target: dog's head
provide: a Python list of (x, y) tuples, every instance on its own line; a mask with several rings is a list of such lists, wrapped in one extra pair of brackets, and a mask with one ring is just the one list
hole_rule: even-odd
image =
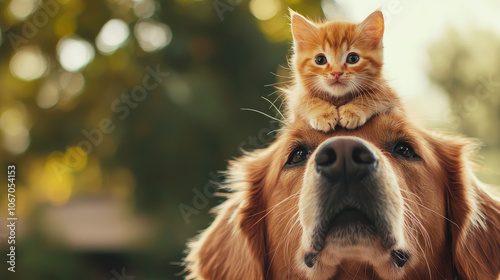
[(460, 277), (467, 279), (497, 279), (500, 268), (500, 204), (486, 194), (470, 171), (467, 158), (471, 145), (465, 139), (434, 134), (409, 122), (404, 112), (397, 111), (377, 116), (356, 131), (340, 130), (327, 134), (315, 131), (299, 120), (281, 130), (277, 138), (269, 147), (246, 155), (231, 163), (226, 187), (233, 191), (226, 202), (218, 208), (216, 221), (190, 245), (190, 252), (186, 259), (191, 278), (214, 279), (438, 279)]

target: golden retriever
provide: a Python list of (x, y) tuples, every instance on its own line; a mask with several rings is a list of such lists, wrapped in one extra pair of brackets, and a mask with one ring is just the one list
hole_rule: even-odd
[(401, 109), (373, 117), (357, 130), (339, 129), (330, 133), (315, 131), (299, 119), (283, 127), (274, 142), (266, 148), (251, 152), (231, 162), (224, 187), (230, 191), (225, 202), (215, 209), (216, 220), (193, 241), (189, 243), (186, 261), (187, 279), (239, 280), (244, 279), (441, 279), (464, 279), (474, 280), (499, 279), (500, 267), (500, 203), (487, 193), (482, 183), (473, 175), (468, 157), (476, 149), (474, 142), (466, 139), (433, 133), (414, 124)]

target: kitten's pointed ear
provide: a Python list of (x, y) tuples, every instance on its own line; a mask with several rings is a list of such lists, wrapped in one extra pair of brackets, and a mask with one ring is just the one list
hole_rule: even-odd
[(382, 46), (381, 43), (384, 31), (384, 20), (383, 15), (381, 11), (377, 10), (368, 16), (363, 22), (358, 25), (358, 28), (369, 38), (371, 46), (375, 48)]
[(295, 48), (300, 49), (311, 43), (317, 42), (318, 38), (317, 28), (315, 24), (307, 19), (303, 16), (293, 10), (289, 9), (290, 13), (292, 34), (293, 35), (294, 43)]

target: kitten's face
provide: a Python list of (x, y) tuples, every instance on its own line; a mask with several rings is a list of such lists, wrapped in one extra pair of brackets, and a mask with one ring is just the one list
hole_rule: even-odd
[(369, 89), (377, 88), (377, 80), (381, 74), (383, 54), (382, 48), (383, 20), (381, 12), (375, 12), (362, 23), (356, 24), (341, 22), (331, 22), (320, 25), (312, 23), (296, 13), (292, 14), (292, 30), (294, 37), (294, 68), (297, 77), (308, 93), (318, 96), (326, 94), (335, 97), (343, 97), (349, 94), (360, 94)]

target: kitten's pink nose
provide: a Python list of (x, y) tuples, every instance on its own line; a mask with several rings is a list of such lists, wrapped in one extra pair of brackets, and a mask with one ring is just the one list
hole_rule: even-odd
[(331, 73), (332, 75), (333, 76), (337, 79), (339, 79), (342, 74), (343, 76), (344, 72), (333, 72)]

